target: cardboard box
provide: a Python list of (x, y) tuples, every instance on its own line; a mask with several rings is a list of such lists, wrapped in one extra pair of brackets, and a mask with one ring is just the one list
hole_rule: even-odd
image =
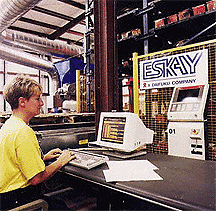
[(124, 39), (129, 38), (127, 37), (131, 36), (131, 31), (127, 31), (129, 32), (125, 32), (121, 33), (121, 38)]
[(210, 11), (215, 10), (216, 8), (216, 0), (211, 0), (213, 1), (210, 1), (206, 3), (207, 5), (207, 10)]
[(177, 14), (173, 14), (175, 15), (172, 15), (168, 17), (167, 18), (167, 22), (168, 24), (177, 22), (178, 21), (178, 17)]
[(206, 11), (204, 3), (203, 5), (200, 5), (196, 7), (191, 8), (193, 9), (193, 12), (194, 16), (205, 13)]
[(141, 33), (141, 29), (137, 29), (139, 28), (135, 29), (132, 29), (132, 36), (139, 36)]
[(191, 17), (191, 10), (189, 9), (185, 9), (187, 10), (184, 10), (178, 13), (178, 17), (180, 21), (181, 20), (187, 19)]
[(155, 28), (159, 28), (165, 25), (165, 21), (163, 17), (162, 19), (156, 20), (155, 23)]

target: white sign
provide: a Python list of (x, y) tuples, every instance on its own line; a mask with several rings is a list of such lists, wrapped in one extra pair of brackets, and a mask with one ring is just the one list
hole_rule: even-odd
[(168, 87), (183, 86), (193, 85), (208, 84), (208, 49), (204, 49), (175, 55), (148, 60), (140, 62), (140, 89), (164, 88)]

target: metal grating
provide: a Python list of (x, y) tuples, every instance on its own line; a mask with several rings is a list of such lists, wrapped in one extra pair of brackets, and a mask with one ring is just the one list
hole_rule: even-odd
[[(80, 92), (81, 96), (80, 94), (81, 106), (81, 113), (85, 113), (88, 112), (87, 98), (87, 94), (86, 79), (87, 81), (86, 75), (81, 75), (80, 78)], [(95, 112), (95, 100), (94, 83), (94, 79), (92, 79), (91, 84), (91, 102), (90, 109), (91, 107), (91, 112)]]
[[(143, 121), (146, 126), (154, 131), (154, 139), (153, 144), (146, 146), (149, 152), (161, 153), (168, 154), (168, 136), (167, 131), (168, 124), (167, 117), (167, 113), (172, 94), (173, 88), (162, 88), (160, 89), (155, 89), (140, 91), (139, 98), (139, 103), (140, 117)], [(207, 156), (207, 160), (216, 160), (216, 71), (215, 67), (216, 51), (216, 39), (211, 41), (205, 42), (168, 50), (160, 52), (152, 53), (147, 55), (139, 56), (139, 61), (149, 60), (151, 59), (183, 53), (198, 50), (204, 49), (208, 49), (208, 68), (209, 92), (209, 96), (206, 108), (207, 120)]]

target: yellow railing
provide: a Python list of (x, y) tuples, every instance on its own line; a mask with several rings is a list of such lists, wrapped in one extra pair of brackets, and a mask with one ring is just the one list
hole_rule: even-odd
[(81, 96), (80, 89), (80, 70), (76, 70), (76, 94), (77, 108), (77, 113), (80, 113), (81, 111), (81, 101), (80, 94)]

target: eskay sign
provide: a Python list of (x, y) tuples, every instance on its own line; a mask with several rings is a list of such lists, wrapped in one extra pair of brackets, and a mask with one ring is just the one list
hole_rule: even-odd
[(205, 50), (201, 50), (190, 52), (169, 56), (140, 62), (140, 89), (163, 88), (167, 87), (182, 86), (195, 85), (208, 84), (208, 49), (203, 49)]

